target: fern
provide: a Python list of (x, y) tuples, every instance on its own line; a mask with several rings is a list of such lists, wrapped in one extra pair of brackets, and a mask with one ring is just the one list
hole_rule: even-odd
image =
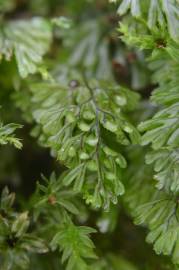
[(2, 56), (5, 56), (6, 60), (10, 60), (14, 52), (16, 59), (18, 68), (20, 75), (24, 78), (30, 73), (34, 73), (38, 70), (38, 66), (42, 61), (42, 57), (47, 51), (49, 47), (51, 38), (51, 28), (48, 22), (43, 19), (35, 18), (29, 21), (25, 21), (21, 20), (16, 22), (10, 22), (2, 26), (0, 34), (0, 52)]
[(147, 237), (147, 241), (154, 244), (154, 249), (157, 254), (171, 255), (172, 259), (175, 264), (178, 264), (178, 215), (177, 211), (178, 207), (178, 203), (176, 198), (169, 196), (164, 195), (166, 194), (159, 194), (156, 200), (150, 201), (137, 209), (135, 223), (137, 224), (146, 223), (150, 230), (150, 232)]
[(56, 179), (56, 178), (55, 173), (51, 174), (50, 180), (44, 177), (44, 181), (46, 185), (41, 185), (43, 184), (37, 183), (37, 185), (36, 192), (33, 199), (33, 206), (39, 211), (47, 212), (47, 214), (49, 210), (49, 206), (51, 208), (56, 206), (59, 207), (59, 211), (62, 207), (63, 208), (75, 215), (79, 214), (79, 210), (77, 208), (74, 203), (74, 198), (76, 194), (76, 193), (71, 190), (66, 189), (66, 191), (64, 188), (61, 177), (60, 179)]
[[(136, 270), (147, 269), (170, 270), (179, 269), (179, 229), (178, 214), (179, 172), (178, 166), (179, 160), (179, 33), (178, 29), (179, 13), (179, 0), (111, 0), (69, 1), (32, 0), (26, 1), (0, 0), (0, 102), (3, 107), (3, 119), (6, 124), (0, 123), (0, 143), (1, 147), (0, 184), (2, 191), (0, 201), (0, 269), (7, 270), (47, 270), (51, 269), (82, 270)], [(20, 128), (20, 139), (15, 136)], [(148, 246), (143, 240), (145, 233)], [(134, 227), (139, 224), (144, 230)], [(3, 146), (9, 144), (16, 147)]]
[[(178, 225), (177, 212), (178, 176), (178, 122), (178, 77), (177, 73), (178, 67), (178, 44), (176, 23), (178, 14), (174, 1), (151, 1), (148, 16), (144, 24), (149, 26), (150, 33), (146, 27), (143, 34), (139, 35), (139, 30), (143, 23), (139, 22), (139, 29), (137, 24), (133, 27), (130, 26), (130, 21), (121, 25), (120, 29), (124, 35), (123, 40), (129, 44), (137, 46), (141, 49), (146, 49), (151, 50), (150, 62), (149, 67), (154, 71), (153, 81), (159, 84), (158, 88), (153, 92), (151, 100), (157, 104), (161, 105), (158, 112), (153, 117), (153, 118), (143, 122), (139, 126), (139, 130), (144, 133), (141, 141), (143, 145), (151, 144), (153, 151), (147, 154), (146, 159), (147, 164), (154, 164), (154, 169), (156, 173), (153, 178), (157, 180), (156, 187), (162, 191), (157, 193), (153, 190), (148, 199), (148, 202), (142, 201), (143, 205), (138, 207), (136, 211), (133, 212), (136, 224), (146, 224), (150, 231), (147, 237), (147, 241), (154, 244), (154, 249), (157, 254), (171, 255), (173, 262), (178, 265), (178, 242), (177, 229)], [(132, 2), (123, 1), (119, 9), (121, 14), (126, 12)], [(133, 207), (132, 198), (135, 202), (138, 197), (129, 193), (128, 201)], [(168, 25), (168, 30), (171, 37), (175, 42), (171, 41), (167, 36), (165, 26), (165, 18)], [(156, 30), (160, 24), (161, 33)], [(141, 191), (141, 199), (146, 190)], [(135, 186), (129, 189), (135, 190)]]
[(13, 144), (16, 148), (20, 149), (22, 148), (22, 144), (20, 140), (21, 139), (16, 138), (13, 133), (14, 133), (15, 130), (22, 127), (21, 125), (17, 124), (13, 124), (13, 123), (5, 125), (4, 126), (1, 122), (0, 127), (0, 144), (2, 145), (9, 144), (7, 143)]
[(122, 195), (124, 192), (123, 184), (120, 180), (121, 169), (126, 168), (126, 162), (124, 156), (109, 146), (105, 138), (107, 132), (113, 136), (117, 144), (126, 145), (139, 142), (139, 135), (137, 131), (125, 118), (121, 111), (122, 108), (132, 108), (138, 100), (138, 96), (126, 89), (113, 86), (108, 86), (104, 83), (99, 84), (94, 82), (89, 85), (85, 78), (85, 82), (72, 80), (69, 86), (64, 87), (57, 84), (35, 84), (31, 87), (32, 95), (32, 100), (38, 109), (33, 111), (33, 117), (42, 127), (44, 134), (41, 139), (45, 145), (50, 146), (56, 154), (58, 159), (64, 162), (67, 166), (71, 168), (71, 171), (65, 175), (63, 181), (65, 185), (73, 184), (75, 191), (83, 191), (86, 200), (96, 206), (104, 205), (105, 209), (109, 207), (110, 201), (116, 204), (118, 195)]
[(6, 270), (10, 269), (13, 267), (21, 267), (21, 269), (26, 269), (29, 265), (30, 260), (29, 259), (29, 253), (33, 252), (36, 253), (45, 253), (49, 250), (45, 242), (34, 234), (28, 232), (30, 221), (28, 214), (28, 212), (16, 213), (12, 208), (13, 202), (14, 204), (15, 194), (9, 192), (8, 188), (5, 188), (2, 193), (1, 197), (1, 201), (0, 212), (1, 213), (0, 220), (1, 220), (0, 227), (1, 236), (0, 239), (1, 264), (2, 268)]
[(178, 10), (178, 2), (175, 0), (148, 0), (144, 2), (139, 0), (122, 0), (117, 12), (121, 15), (124, 15), (130, 8), (131, 12), (132, 16), (133, 16), (140, 19), (145, 19), (148, 27), (155, 30), (157, 28), (164, 29), (166, 26), (172, 39), (178, 41), (179, 36), (178, 25), (178, 15), (179, 17)]
[(53, 249), (55, 249), (59, 246), (60, 250), (64, 251), (63, 252), (62, 258), (62, 262), (68, 260), (68, 263), (66, 268), (67, 270), (72, 269), (81, 269), (79, 270), (86, 269), (91, 269), (88, 265), (84, 260), (84, 258), (88, 258), (92, 259), (96, 258), (96, 257), (93, 251), (94, 246), (88, 235), (95, 232), (95, 230), (91, 228), (87, 227), (77, 227), (73, 225), (74, 224), (68, 222), (67, 224), (66, 224), (61, 228), (59, 230), (52, 240), (51, 245)]

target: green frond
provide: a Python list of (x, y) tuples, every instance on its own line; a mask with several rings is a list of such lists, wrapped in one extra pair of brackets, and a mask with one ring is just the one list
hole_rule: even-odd
[[(0, 123), (0, 149), (1, 153), (0, 174), (0, 186), (2, 190), (0, 198), (0, 270), (62, 270), (175, 270), (179, 268), (179, 127), (179, 0), (77, 0), (60, 1), (56, 0), (0, 0), (0, 104), (2, 104), (2, 119)], [(132, 220), (143, 229), (132, 225)], [(144, 240), (145, 233), (147, 242), (152, 245), (147, 245)]]
[(62, 261), (63, 263), (67, 261), (67, 265), (66, 269), (69, 270), (73, 270), (77, 269), (82, 270), (86, 270), (90, 269), (90, 265), (84, 260), (89, 259), (96, 259), (96, 256), (93, 250), (94, 246), (90, 238), (89, 239), (89, 234), (97, 232), (93, 229), (88, 227), (82, 226), (78, 226), (78, 227), (71, 223), (69, 223), (64, 225), (61, 229), (60, 227), (58, 232), (54, 237), (51, 242), (51, 246), (53, 250), (59, 248), (63, 253), (62, 257)]
[(179, 4), (177, 0), (148, 0), (144, 2), (145, 1), (139, 0), (125, 0), (121, 1), (118, 2), (121, 2), (117, 12), (120, 16), (126, 14), (130, 9), (131, 15), (140, 20), (145, 21), (145, 23), (148, 27), (149, 29), (153, 29), (155, 30), (156, 28), (163, 29), (167, 28), (170, 35), (173, 40), (178, 41), (179, 41), (179, 31), (178, 27), (179, 11), (178, 13), (179, 8)]
[(14, 53), (16, 60), (17, 64), (20, 75), (23, 78), (27, 77), (28, 74), (32, 74), (38, 71), (38, 67), (42, 60), (42, 56), (48, 51), (50, 44), (52, 36), (52, 32), (50, 23), (44, 19), (36, 17), (30, 20), (24, 20), (12, 21), (5, 23), (1, 25), (0, 38), (0, 52), (1, 58), (5, 57), (6, 60), (10, 60)]
[[(127, 1), (123, 0), (118, 10), (119, 14), (124, 15), (130, 8), (132, 15), (138, 19), (136, 20), (127, 17), (120, 25), (119, 31), (123, 34), (122, 40), (131, 46), (135, 46), (142, 50), (146, 50), (149, 55), (148, 59), (149, 67), (153, 71), (152, 80), (157, 86), (151, 96), (151, 100), (155, 105), (157, 111), (153, 117), (140, 123), (139, 130), (143, 134), (141, 140), (143, 146), (150, 144), (153, 150), (146, 155), (146, 162), (148, 165), (152, 164), (154, 168), (154, 175), (152, 175), (152, 167), (139, 163), (140, 172), (135, 172), (137, 164), (133, 163), (132, 170), (133, 174), (129, 173), (127, 177), (130, 179), (127, 184), (127, 190), (124, 199), (128, 203), (131, 215), (135, 217), (135, 223), (147, 226), (150, 232), (147, 237), (148, 243), (153, 243), (155, 252), (158, 254), (171, 255), (174, 264), (178, 264), (178, 245), (179, 241), (178, 234), (178, 198), (177, 200), (179, 182), (178, 184), (179, 173), (178, 168), (179, 125), (178, 80), (178, 62), (179, 58), (178, 51), (178, 5), (177, 1), (145, 1), (145, 3), (133, 1)], [(139, 15), (135, 16), (132, 5), (136, 5), (137, 10), (141, 10)], [(155, 185), (160, 191), (156, 191)], [(152, 181), (153, 177), (157, 182)]]
[(179, 190), (179, 167), (178, 169), (179, 153), (178, 148), (173, 148), (175, 149), (161, 149), (147, 154), (146, 159), (147, 164), (155, 163), (154, 168), (154, 169), (156, 173), (153, 177), (159, 182), (155, 185), (159, 190), (164, 188), (168, 191), (172, 191), (173, 193), (177, 194)]
[(147, 225), (150, 231), (147, 237), (147, 242), (153, 243), (155, 252), (158, 254), (170, 255), (174, 263), (177, 264), (179, 263), (179, 259), (178, 255), (179, 251), (179, 245), (178, 218), (178, 202), (177, 197), (172, 197), (168, 195), (161, 193), (156, 200), (151, 200), (145, 204), (137, 208), (136, 213), (135, 224), (143, 224)]
[(1, 264), (2, 269), (8, 270), (14, 267), (19, 267), (19, 269), (26, 269), (29, 267), (30, 259), (30, 253), (45, 253), (48, 251), (48, 247), (46, 243), (42, 239), (38, 237), (33, 233), (28, 232), (30, 224), (30, 219), (27, 211), (20, 213), (15, 212), (12, 207), (14, 202), (15, 197), (14, 193), (10, 193), (7, 187), (2, 191), (0, 206), (0, 235), (1, 233), (0, 242)]
[[(135, 128), (127, 119), (124, 115), (123, 111), (133, 109), (138, 100), (138, 95), (122, 87), (110, 85), (103, 83), (91, 82), (90, 86), (85, 82), (72, 80), (69, 86), (63, 87), (58, 84), (46, 83), (39, 83), (31, 86), (32, 96), (32, 101), (37, 109), (33, 111), (33, 116), (36, 122), (40, 125), (43, 132), (42, 143), (51, 148), (61, 162), (63, 162), (72, 170), (65, 175), (63, 181), (65, 185), (73, 184), (74, 191), (82, 191), (87, 201), (95, 206), (103, 206), (108, 208), (110, 201), (116, 204), (118, 196), (124, 194), (124, 188), (121, 179), (121, 170), (126, 167), (126, 161), (119, 149), (123, 145), (134, 144), (138, 143), (140, 138), (138, 132)], [(112, 136), (116, 144), (113, 149), (108, 143), (107, 136)]]
[(59, 211), (63, 209), (66, 210), (75, 215), (79, 215), (79, 211), (74, 201), (76, 193), (72, 190), (66, 188), (63, 184), (63, 177), (56, 178), (55, 174), (53, 173), (52, 173), (49, 180), (43, 177), (45, 183), (43, 184), (37, 183), (37, 187), (32, 201), (32, 205), (35, 209), (36, 211), (45, 213), (52, 212), (54, 209)]

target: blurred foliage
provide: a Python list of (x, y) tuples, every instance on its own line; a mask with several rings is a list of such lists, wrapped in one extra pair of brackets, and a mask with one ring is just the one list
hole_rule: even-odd
[[(1, 190), (0, 213), (0, 270), (34, 269), (53, 270), (171, 270), (178, 269), (179, 262), (178, 201), (179, 171), (178, 167), (179, 153), (179, 90), (178, 86), (179, 36), (179, 4), (177, 0), (76, 0), (0, 0), (0, 103), (1, 107), (0, 134), (0, 184)], [(138, 228), (135, 224), (143, 226)]]

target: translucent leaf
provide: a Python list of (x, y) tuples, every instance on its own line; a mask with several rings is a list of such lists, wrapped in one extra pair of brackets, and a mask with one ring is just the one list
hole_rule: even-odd
[[(121, 182), (121, 169), (126, 167), (126, 162), (121, 153), (116, 152), (106, 145), (105, 137), (103, 138), (104, 128), (113, 135), (116, 143), (123, 144), (135, 144), (139, 142), (140, 138), (139, 134), (135, 127), (127, 120), (121, 110), (131, 110), (137, 103), (138, 99), (138, 95), (122, 87), (113, 86), (102, 82), (91, 81), (92, 86), (88, 87), (88, 83), (79, 78), (77, 86), (73, 90), (67, 86), (60, 86), (60, 84), (44, 83), (35, 84), (31, 86), (32, 96), (32, 102), (38, 109), (33, 112), (33, 116), (37, 123), (41, 126), (46, 138), (45, 146), (51, 147), (56, 154), (58, 159), (66, 164), (71, 169), (64, 175), (63, 182), (66, 185), (73, 185), (74, 190), (85, 194), (84, 198), (95, 206), (96, 195), (98, 198), (99, 206), (109, 207), (111, 201), (116, 203), (118, 196), (124, 194), (124, 188)], [(120, 98), (126, 101), (122, 104), (118, 102)], [(90, 175), (94, 176), (91, 182)], [(94, 175), (92, 175), (94, 171), (98, 172)]]
[[(143, 6), (143, 1), (137, 0), (123, 0), (119, 7), (117, 11), (120, 15), (123, 15), (129, 11), (130, 9), (132, 16), (146, 20), (148, 25), (150, 29), (154, 30), (158, 27), (164, 29), (165, 25), (167, 25), (169, 33), (172, 39), (178, 42), (179, 38), (178, 19), (179, 21), (179, 11), (178, 13), (179, 3), (175, 0), (149, 0), (145, 1), (145, 3)], [(147, 13), (147, 17), (146, 19), (146, 15)]]
[(136, 17), (140, 16), (141, 13), (140, 8), (139, 0), (123, 0), (119, 7), (117, 11), (117, 13), (121, 15), (125, 14), (128, 10), (130, 7), (132, 15)]
[(171, 190), (173, 193), (177, 193), (179, 190), (179, 169), (178, 164), (179, 158), (179, 154), (178, 147), (177, 149), (169, 150), (165, 149), (161, 149), (158, 151), (154, 151), (150, 153), (146, 156), (146, 160), (147, 164), (154, 163), (154, 169), (156, 173), (154, 177), (158, 182), (156, 186), (160, 189), (166, 188), (166, 192), (167, 191)]
[(38, 71), (38, 66), (42, 61), (42, 57), (48, 50), (50, 45), (51, 37), (51, 27), (49, 23), (45, 20), (40, 18), (34, 18), (28, 21), (22, 20), (7, 23), (4, 27), (2, 32), (0, 32), (0, 52), (8, 61), (14, 52), (17, 63), (18, 69), (20, 74), (24, 79), (28, 74), (32, 74)]
[(136, 211), (136, 218), (135, 220), (136, 224), (146, 224), (149, 228), (150, 231), (147, 237), (147, 241), (150, 243), (153, 243), (155, 252), (158, 254), (170, 255), (174, 263), (178, 264), (178, 256), (175, 254), (178, 254), (178, 243), (179, 239), (178, 220), (178, 202), (175, 200), (176, 199), (161, 193), (159, 195), (157, 200), (152, 200), (145, 204), (139, 207)]
[(89, 234), (93, 233), (96, 231), (94, 229), (87, 227), (83, 226), (79, 227), (75, 226), (71, 223), (67, 224), (63, 224), (66, 225), (60, 229), (59, 230), (52, 240), (51, 243), (52, 249), (56, 249), (58, 246), (63, 253), (62, 258), (63, 262), (67, 260), (68, 260), (67, 268), (65, 269), (72, 269), (70, 270), (77, 269), (87, 269), (87, 262), (84, 260), (88, 258), (93, 259), (97, 258), (93, 250), (94, 246), (90, 238), (89, 239)]
[(179, 117), (179, 112), (178, 107), (179, 109), (178, 103), (175, 103), (167, 108), (160, 111), (156, 114), (155, 115), (152, 119), (140, 124), (139, 126), (139, 130), (142, 131), (148, 131), (143, 135), (142, 140), (142, 144), (145, 145), (152, 142), (152, 146), (154, 149), (158, 149), (165, 145), (172, 146), (177, 146), (178, 144), (178, 137), (179, 121), (178, 123)]

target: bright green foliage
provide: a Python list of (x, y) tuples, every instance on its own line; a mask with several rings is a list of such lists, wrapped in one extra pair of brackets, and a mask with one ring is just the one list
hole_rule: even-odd
[[(40, 253), (46, 253), (50, 247), (53, 251), (59, 247), (63, 252), (62, 262), (64, 262), (68, 259), (67, 269), (88, 269), (85, 258), (95, 259), (96, 257), (93, 251), (94, 246), (88, 235), (95, 232), (95, 230), (91, 228), (83, 226), (78, 227), (74, 225), (67, 214), (66, 210), (74, 214), (79, 214), (76, 206), (69, 202), (73, 199), (74, 192), (62, 189), (61, 179), (56, 179), (55, 175), (52, 174), (49, 181), (45, 178), (44, 178), (46, 185), (37, 184), (37, 188), (33, 199), (31, 205), (34, 211), (34, 218), (39, 220), (41, 215), (46, 216), (47, 228), (49, 225), (52, 229), (52, 233), (53, 237), (49, 247), (45, 242), (33, 233), (28, 233), (27, 231), (30, 225), (30, 219), (27, 212), (20, 213), (15, 213), (12, 208), (15, 197), (15, 193), (10, 193), (6, 187), (2, 192), (0, 214), (1, 221), (0, 230), (2, 235), (0, 238), (0, 249), (2, 253), (3, 259), (2, 265), (4, 270), (14, 267), (20, 267), (20, 269), (26, 269), (29, 265), (30, 261), (29, 257), (31, 252)], [(52, 224), (48, 223), (49, 213), (52, 217), (54, 213), (55, 219)], [(58, 221), (57, 216), (61, 211), (62, 220)]]
[(31, 86), (33, 106), (39, 108), (33, 110), (33, 116), (37, 123), (39, 123), (44, 133), (40, 138), (43, 144), (50, 146), (53, 151), (59, 160), (63, 162), (72, 170), (64, 176), (63, 181), (66, 186), (73, 184), (74, 191), (82, 191), (87, 202), (92, 204), (96, 207), (104, 206), (105, 208), (109, 207), (110, 201), (117, 204), (117, 196), (124, 194), (124, 187), (120, 180), (121, 176), (121, 169), (126, 168), (126, 162), (124, 157), (109, 146), (106, 140), (106, 132), (112, 135), (117, 148), (121, 145), (135, 144), (139, 142), (139, 135), (137, 131), (128, 121), (124, 116), (122, 111), (126, 109), (132, 109), (136, 104), (139, 96), (122, 87), (114, 86), (109, 86), (105, 83), (91, 82), (89, 86), (86, 80), (78, 80), (71, 80), (67, 86), (61, 86), (58, 84), (49, 83), (43, 84), (35, 84)]
[(35, 195), (33, 199), (33, 205), (36, 209), (36, 210), (44, 212), (48, 212), (51, 205), (54, 207), (55, 206), (59, 207), (59, 209), (63, 207), (65, 209), (73, 214), (79, 214), (79, 212), (77, 208), (72, 200), (74, 201), (74, 196), (77, 194), (71, 190), (64, 189), (64, 186), (61, 178), (57, 179), (56, 178), (54, 172), (51, 176), (49, 181), (44, 177), (43, 176), (46, 185), (42, 185), (39, 183), (37, 183), (37, 186)]
[[(1, 155), (0, 174), (0, 184), (2, 191), (0, 202), (0, 270), (63, 270), (177, 270), (179, 265), (179, 215), (178, 211), (179, 179), (179, 29), (179, 0), (97, 0), (60, 1), (40, 0), (33, 1), (0, 0), (0, 102), (3, 122), (11, 124), (0, 124), (0, 151)], [(137, 225), (142, 225), (145, 230), (133, 226), (131, 219)], [(152, 246), (147, 245), (143, 239), (147, 233), (146, 241)], [(18, 138), (14, 135), (18, 131)]]
[(167, 191), (170, 190), (175, 193), (178, 193), (179, 185), (178, 175), (179, 177), (178, 160), (179, 156), (178, 152), (178, 148), (172, 150), (165, 149), (161, 149), (157, 151), (154, 151), (150, 153), (146, 156), (146, 162), (149, 164), (155, 162), (155, 164), (154, 169), (156, 173), (154, 177), (158, 182), (156, 186), (160, 189), (161, 189), (165, 188)]
[(130, 8), (132, 16), (136, 17), (140, 19), (145, 19), (147, 24), (148, 28), (154, 31), (158, 28), (162, 30), (167, 26), (165, 25), (167, 25), (170, 36), (175, 40), (179, 40), (179, 31), (178, 26), (179, 14), (178, 9), (179, 11), (179, 4), (177, 0), (148, 0), (144, 2), (145, 1), (139, 0), (122, 0), (117, 12), (120, 14), (118, 15), (124, 15)]
[(147, 237), (147, 242), (154, 244), (154, 249), (157, 254), (171, 255), (174, 263), (177, 264), (179, 263), (178, 251), (179, 239), (178, 224), (179, 226), (178, 219), (178, 203), (177, 198), (169, 196), (164, 195), (159, 193), (156, 200), (151, 201), (143, 205), (137, 209), (135, 223), (140, 224), (145, 223), (149, 227), (150, 231)]
[(67, 270), (71, 270), (75, 269), (84, 270), (91, 269), (87, 263), (85, 262), (84, 258), (89, 258), (93, 259), (97, 258), (93, 251), (94, 246), (88, 235), (95, 232), (95, 230), (91, 228), (83, 226), (84, 227), (77, 227), (68, 221), (63, 227), (59, 229), (58, 233), (56, 234), (52, 240), (51, 245), (52, 249), (56, 249), (58, 247), (63, 251), (62, 260), (62, 262), (68, 260), (67, 266), (66, 268)]
[[(158, 112), (149, 120), (140, 123), (139, 130), (143, 133), (141, 144), (146, 145), (151, 144), (153, 151), (146, 155), (146, 164), (154, 164), (154, 179), (157, 180), (157, 184), (152, 182), (149, 184), (153, 190), (144, 198), (148, 188), (138, 173), (133, 176), (134, 180), (139, 175), (139, 182), (135, 184), (132, 180), (128, 183), (134, 185), (129, 190), (126, 196), (127, 201), (132, 211), (132, 215), (137, 216), (135, 220), (137, 224), (146, 224), (150, 231), (146, 241), (154, 244), (154, 249), (157, 254), (171, 255), (174, 263), (178, 264), (178, 216), (177, 218), (178, 201), (177, 197), (179, 184), (178, 180), (179, 178), (178, 162), (179, 158), (178, 151), (179, 142), (178, 138), (179, 132), (179, 117), (178, 112), (179, 108), (178, 97), (178, 65), (179, 57), (178, 50), (179, 46), (178, 39), (179, 11), (177, 1), (148, 1), (144, 4), (139, 1), (122, 1), (118, 11), (121, 15), (125, 13), (131, 8), (131, 13), (134, 17), (138, 17), (139, 21), (135, 20), (135, 24), (131, 24), (131, 19), (127, 18), (120, 25), (119, 31), (123, 33), (122, 39), (131, 46), (136, 46), (142, 49), (147, 49), (151, 55), (148, 59), (150, 62), (149, 66), (153, 73), (153, 82), (159, 84), (152, 94), (151, 100), (161, 106)], [(134, 212), (134, 206), (139, 198), (144, 204), (140, 206)], [(136, 186), (143, 185), (139, 195), (135, 195)], [(154, 185), (159, 189), (163, 191), (161, 193), (155, 192)], [(147, 3), (149, 8), (148, 13), (146, 13)]]
[(38, 64), (40, 64), (42, 60), (42, 56), (46, 53), (49, 47), (51, 39), (51, 27), (49, 23), (43, 19), (39, 18), (35, 18), (28, 21), (21, 20), (13, 22), (9, 22), (7, 25), (1, 26), (0, 39), (0, 51), (1, 57), (4, 56), (6, 60), (10, 60), (14, 52), (17, 63), (18, 68), (20, 75), (24, 78), (30, 73), (35, 73), (38, 69)]
[[(47, 229), (51, 228), (51, 235), (53, 236), (51, 241), (50, 246), (53, 251), (58, 249), (63, 252), (62, 259), (62, 263), (64, 263), (68, 260), (67, 264), (66, 269), (89, 269), (89, 266), (85, 260), (88, 258), (95, 259), (97, 258), (93, 250), (94, 246), (92, 242), (89, 237), (89, 234), (96, 232), (94, 229), (88, 227), (82, 226), (75, 226), (72, 222), (70, 216), (67, 214), (70, 213), (76, 215), (80, 215), (77, 205), (77, 203), (79, 208), (79, 203), (74, 201), (76, 193), (69, 189), (65, 189), (62, 182), (63, 178), (61, 176), (58, 180), (53, 172), (49, 180), (44, 177), (45, 185), (37, 184), (37, 188), (34, 197), (32, 201), (32, 205), (34, 208), (35, 218), (40, 218), (42, 215), (46, 217)], [(52, 217), (54, 218), (52, 223)], [(49, 215), (51, 217), (49, 220)]]
[[(163, 66), (160, 67), (161, 63), (159, 65), (160, 71), (160, 75), (158, 75), (158, 79), (162, 80), (159, 88), (155, 90), (152, 99), (165, 107), (155, 114), (153, 118), (145, 122), (140, 124), (139, 129), (142, 131), (146, 131), (142, 139), (142, 144), (144, 145), (152, 143), (152, 147), (155, 151), (147, 156), (147, 163), (155, 162), (155, 170), (157, 173), (154, 177), (160, 182), (156, 185), (160, 189), (165, 188), (172, 191), (177, 194), (178, 190), (178, 178), (179, 174), (177, 166), (178, 162), (178, 134), (179, 128), (178, 123), (179, 119), (178, 110), (178, 99), (177, 95), (178, 85), (178, 66), (175, 62), (171, 64), (171, 60), (167, 59), (169, 63), (167, 68)], [(168, 68), (171, 70), (168, 72)], [(158, 72), (157, 70), (157, 74), (154, 76), (157, 76)], [(155, 65), (155, 62), (152, 64)], [(156, 80), (156, 77), (153, 78)], [(177, 57), (175, 60), (177, 61)]]

